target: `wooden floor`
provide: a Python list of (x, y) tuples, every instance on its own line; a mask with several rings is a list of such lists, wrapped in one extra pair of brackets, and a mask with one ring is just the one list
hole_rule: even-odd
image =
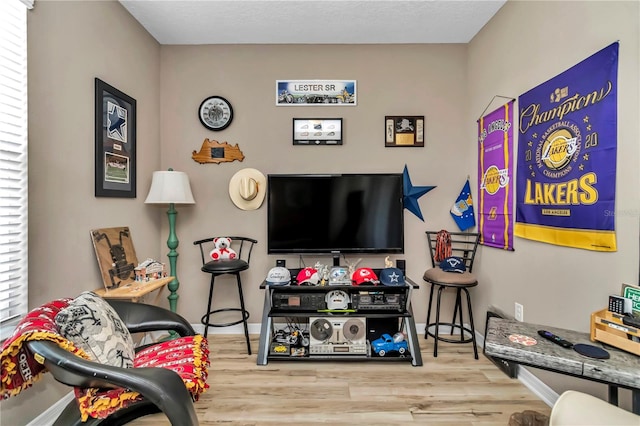
[[(441, 342), (438, 347), (438, 358), (433, 357), (433, 340), (419, 337), (424, 366), (414, 368), (410, 362), (271, 362), (264, 366), (255, 365), (258, 346), (258, 336), (253, 336), (252, 347), (254, 355), (246, 355), (244, 336), (210, 335), (211, 363), (208, 381), (210, 388), (195, 405), (201, 426), (218, 424), (254, 426), (269, 425), (404, 425), (408, 424), (460, 426), (483, 425), (497, 425), (506, 426), (512, 413), (531, 409), (549, 416), (550, 408), (516, 379), (510, 379), (480, 352), (480, 359), (475, 361), (470, 344), (457, 345)], [(136, 420), (132, 425), (170, 425), (163, 414), (155, 414)]]

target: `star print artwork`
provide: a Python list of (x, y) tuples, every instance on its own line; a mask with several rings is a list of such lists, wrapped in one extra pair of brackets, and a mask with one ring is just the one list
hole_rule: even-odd
[(127, 143), (127, 110), (114, 103), (107, 101), (107, 136), (120, 142)]

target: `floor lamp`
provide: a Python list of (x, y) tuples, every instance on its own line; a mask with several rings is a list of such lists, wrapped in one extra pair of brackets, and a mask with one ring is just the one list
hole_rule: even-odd
[(171, 168), (167, 171), (153, 171), (152, 184), (144, 204), (169, 204), (169, 209), (167, 213), (169, 221), (169, 236), (167, 241), (167, 245), (170, 250), (168, 254), (170, 266), (170, 275), (175, 278), (168, 285), (171, 294), (168, 297), (171, 311), (176, 312), (177, 306), (179, 282), (177, 276), (176, 264), (178, 255), (176, 250), (179, 244), (175, 231), (175, 225), (177, 213), (175, 208), (175, 204), (195, 204), (187, 174), (183, 172), (175, 171)]

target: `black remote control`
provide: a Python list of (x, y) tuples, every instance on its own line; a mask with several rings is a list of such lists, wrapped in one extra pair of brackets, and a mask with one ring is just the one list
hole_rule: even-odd
[(622, 319), (624, 325), (630, 326), (633, 327), (640, 329), (640, 318), (638, 318), (631, 316), (624, 316)]
[(538, 334), (548, 340), (565, 348), (572, 348), (574, 344), (548, 331), (544, 330), (538, 330)]

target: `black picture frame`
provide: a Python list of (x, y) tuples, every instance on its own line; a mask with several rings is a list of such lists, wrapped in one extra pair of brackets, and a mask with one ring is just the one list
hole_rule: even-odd
[(343, 123), (342, 118), (293, 118), (293, 145), (343, 145)]
[(385, 147), (424, 147), (425, 133), (425, 123), (424, 116), (410, 116), (385, 116)]
[(104, 197), (136, 198), (136, 100), (98, 78), (95, 78), (95, 197)]

